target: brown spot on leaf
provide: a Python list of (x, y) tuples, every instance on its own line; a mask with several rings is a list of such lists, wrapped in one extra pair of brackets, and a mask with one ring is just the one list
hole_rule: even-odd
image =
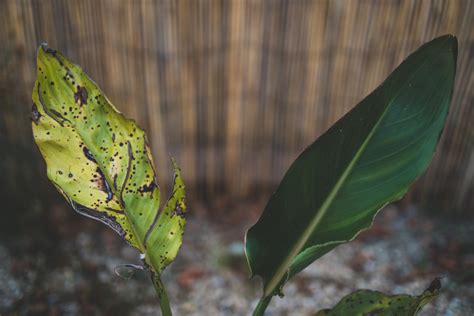
[(106, 202), (107, 202), (111, 201), (113, 197), (113, 193), (110, 186), (107, 181), (104, 175), (100, 169), (98, 168), (97, 167), (96, 171), (99, 176), (100, 176), (98, 184), (99, 184), (99, 188), (107, 194)]
[(50, 54), (54, 56), (55, 58), (56, 56), (56, 50), (55, 50), (51, 48), (49, 48), (47, 43), (44, 42), (40, 44), (41, 47), (45, 52)]
[(120, 214), (124, 214), (124, 211), (123, 210), (119, 210), (108, 207), (105, 207), (106, 210), (116, 213)]
[(153, 181), (149, 184), (148, 185), (144, 185), (138, 189), (138, 192), (143, 193), (149, 192), (151, 193), (150, 196), (151, 197), (153, 196), (153, 192), (155, 188), (157, 188), (155, 181)]
[(88, 93), (85, 87), (82, 87), (78, 85), (77, 87), (77, 91), (74, 95), (74, 99), (77, 104), (78, 100), (80, 103), (79, 105), (81, 106), (85, 104), (87, 104)]
[(176, 201), (175, 207), (171, 213), (170, 216), (171, 218), (175, 216), (175, 215), (182, 218), (185, 218), (186, 214), (184, 210), (181, 207), (179, 201)]
[(91, 153), (88, 149), (88, 148), (84, 146), (83, 148), (83, 152), (85, 156), (87, 159), (96, 163), (96, 161), (92, 154)]
[(39, 118), (40, 120), (41, 115), (38, 111), (37, 107), (35, 103), (33, 103), (32, 106), (31, 115), (31, 119), (36, 123), (34, 124), (38, 124)]

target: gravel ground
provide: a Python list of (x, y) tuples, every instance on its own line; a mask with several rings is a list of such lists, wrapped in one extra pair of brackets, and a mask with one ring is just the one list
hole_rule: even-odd
[[(441, 276), (443, 285), (440, 296), (424, 308), (420, 315), (474, 315), (474, 241), (470, 238), (474, 232), (474, 222), (454, 222), (430, 218), (413, 209), (401, 212), (392, 206), (380, 213), (372, 229), (360, 235), (354, 242), (340, 246), (313, 264), (288, 283), (284, 289), (285, 298), (275, 298), (269, 307), (267, 315), (310, 315), (320, 309), (330, 307), (345, 295), (358, 288), (368, 288), (395, 294), (401, 293), (420, 294), (433, 278)], [(142, 271), (136, 271), (128, 280), (115, 274), (116, 267), (126, 263), (139, 263), (138, 254), (107, 229), (90, 224), (84, 232), (77, 232), (66, 238), (58, 238), (59, 246), (46, 249), (33, 249), (35, 243), (26, 236), (13, 242), (0, 244), (0, 314), (5, 315), (157, 315), (159, 310), (148, 275)], [(245, 228), (251, 224), (247, 221), (233, 225), (211, 222), (204, 218), (191, 218), (188, 222), (184, 245), (177, 260), (165, 271), (163, 278), (176, 315), (250, 315), (262, 288), (258, 279), (249, 280), (241, 241)], [(128, 272), (121, 269), (123, 277)]]

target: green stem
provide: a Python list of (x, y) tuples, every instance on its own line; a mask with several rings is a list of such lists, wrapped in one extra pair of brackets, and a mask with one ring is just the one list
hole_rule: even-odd
[(269, 304), (272, 298), (272, 295), (270, 295), (266, 297), (262, 297), (259, 301), (253, 313), (253, 316), (263, 316), (265, 311)]
[(172, 313), (168, 297), (166, 293), (165, 288), (161, 280), (159, 275), (157, 274), (152, 273), (152, 280), (158, 297), (160, 302), (160, 306), (162, 313), (163, 316), (172, 316)]

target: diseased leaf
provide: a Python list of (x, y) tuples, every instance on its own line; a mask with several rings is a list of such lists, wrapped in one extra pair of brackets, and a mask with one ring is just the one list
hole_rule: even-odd
[(445, 122), (452, 93), (457, 57), (457, 41), (455, 37), (448, 35), (436, 39), (424, 45), (406, 59), (380, 86), (337, 122), (302, 153), (290, 167), (276, 191), (271, 197), (262, 215), (256, 224), (246, 232), (246, 256), (253, 275), (260, 275), (263, 279), (265, 297), (277, 294), (287, 280), (339, 244), (352, 240), (360, 231), (369, 227), (378, 210), (388, 203), (400, 199), (407, 191), (409, 187), (426, 169), (431, 159)]
[(315, 316), (335, 316), (340, 315), (363, 316), (394, 316), (398, 315), (409, 316), (414, 316), (428, 303), (438, 295), (441, 284), (439, 279), (435, 279), (425, 291), (421, 295), (413, 296), (405, 294), (389, 296), (379, 291), (367, 290), (358, 290), (346, 296), (331, 309), (322, 310), (316, 313)]
[(110, 102), (94, 82), (75, 64), (58, 52), (43, 45), (38, 50), (37, 60), (38, 74), (33, 91), (32, 126), (35, 141), (46, 163), (48, 177), (77, 212), (102, 222), (109, 226), (130, 244), (145, 255), (144, 262), (159, 274), (176, 256), (182, 241), (182, 234), (184, 229), (186, 207), (184, 203), (185, 190), (178, 166), (172, 161), (175, 174), (172, 194), (160, 211), (160, 194), (152, 159), (144, 131), (133, 121), (125, 118)]

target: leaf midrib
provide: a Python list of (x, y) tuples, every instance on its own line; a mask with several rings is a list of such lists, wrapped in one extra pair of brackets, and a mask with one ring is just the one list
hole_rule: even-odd
[(382, 113), (379, 119), (372, 129), (363, 143), (356, 153), (354, 157), (348, 165), (339, 179), (319, 209), (316, 216), (311, 221), (288, 255), (285, 258), (282, 264), (280, 264), (276, 272), (267, 284), (264, 290), (264, 296), (270, 295), (278, 285), (285, 274), (293, 259), (302, 249), (309, 238), (326, 213), (340, 189), (351, 172), (354, 166), (359, 159), (384, 117), (396, 97), (392, 99), (392, 100)]
[[(264, 297), (271, 295), (279, 284), (290, 266), (292, 261), (301, 251), (305, 244), (328, 210), (337, 194), (352, 171), (354, 166), (357, 162), (374, 135), (386, 114), (394, 102), (400, 94), (402, 89), (399, 89), (399, 92), (394, 96), (381, 114), (378, 120), (369, 133), (366, 139), (356, 153), (329, 194), (328, 196), (319, 209), (316, 216), (311, 221), (282, 263), (278, 267), (276, 271), (268, 282), (264, 289)], [(410, 77), (402, 86), (406, 85), (431, 58), (426, 58), (413, 73)], [(438, 54), (431, 62), (437, 61), (441, 54)]]

